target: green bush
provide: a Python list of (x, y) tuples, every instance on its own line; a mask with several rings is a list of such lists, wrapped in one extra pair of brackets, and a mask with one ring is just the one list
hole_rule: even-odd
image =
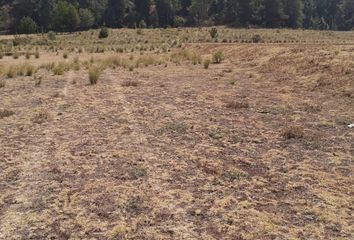
[(48, 39), (52, 41), (56, 40), (56, 33), (53, 31), (49, 31), (47, 34)]
[(222, 51), (218, 50), (220, 51), (217, 51), (217, 52), (213, 54), (213, 63), (217, 64), (221, 63), (224, 59), (224, 55)]
[(29, 17), (24, 17), (20, 20), (18, 28), (18, 32), (22, 34), (29, 34), (34, 33), (36, 32), (38, 27), (35, 21), (34, 21)]
[(99, 38), (102, 39), (103, 38), (107, 38), (109, 36), (109, 32), (107, 27), (102, 27), (100, 30), (99, 34)]
[(213, 27), (209, 32), (211, 37), (214, 39), (215, 38), (219, 35), (218, 34), (217, 28)]

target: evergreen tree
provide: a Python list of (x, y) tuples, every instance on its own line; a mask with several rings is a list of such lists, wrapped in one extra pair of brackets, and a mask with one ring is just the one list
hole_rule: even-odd
[(286, 16), (286, 26), (289, 27), (294, 28), (298, 28), (302, 26), (303, 18), (303, 4), (302, 0), (284, 0), (284, 13)]
[(80, 20), (79, 15), (77, 10), (72, 4), (62, 1), (60, 1), (54, 10), (53, 23), (55, 30), (64, 32), (67, 31), (74, 31), (78, 28)]
[(18, 33), (25, 34), (29, 34), (34, 33), (36, 32), (38, 27), (36, 23), (29, 17), (24, 17), (20, 20), (18, 28)]
[(93, 26), (95, 19), (92, 12), (88, 9), (84, 8), (80, 9), (79, 10), (80, 24), (80, 28), (83, 29), (88, 29)]
[(125, 15), (125, 8), (126, 10), (125, 0), (109, 0), (108, 3), (105, 16), (105, 22), (107, 26), (112, 27), (123, 27), (123, 22)]
[(192, 0), (192, 3), (190, 7), (190, 14), (192, 22), (196, 24), (204, 24), (209, 18), (209, 12), (210, 0)]
[(343, 30), (353, 30), (354, 28), (354, 0), (344, 0), (342, 4), (340, 6), (342, 14), (342, 17), (340, 25), (340, 29)]
[(173, 26), (174, 22), (175, 13), (171, 0), (156, 0), (156, 7), (159, 23), (160, 26), (162, 27)]
[(264, 0), (264, 17), (265, 25), (268, 27), (280, 27), (282, 23), (284, 17), (283, 15), (282, 6), (280, 0)]

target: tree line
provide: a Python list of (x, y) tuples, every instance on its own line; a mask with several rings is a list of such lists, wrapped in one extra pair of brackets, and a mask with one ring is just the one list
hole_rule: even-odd
[(279, 28), (283, 27), (290, 28), (299, 28), (329, 30), (354, 30), (354, 0), (64, 0), (0, 0), (0, 32), (24, 33), (45, 32), (51, 30), (61, 32), (69, 32), (104, 26), (115, 28), (128, 27), (132, 28), (159, 27), (206, 26), (224, 24), (237, 27), (256, 27)]

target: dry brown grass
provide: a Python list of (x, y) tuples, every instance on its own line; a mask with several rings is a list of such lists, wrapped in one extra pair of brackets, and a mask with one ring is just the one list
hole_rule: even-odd
[[(12, 70), (12, 76), (0, 90), (0, 107), (16, 114), (0, 119), (0, 239), (101, 239), (353, 239), (351, 181), (352, 183), (353, 130), (347, 126), (353, 123), (353, 77), (354, 69), (353, 32), (344, 32), (243, 29), (233, 29), (217, 27), (218, 38), (212, 39), (208, 28), (194, 29), (144, 29), (141, 35), (133, 29), (110, 30), (109, 38), (99, 39), (97, 30), (71, 34), (58, 34), (47, 46), (42, 36), (33, 35), (12, 45), (13, 37), (0, 36), (4, 55), (0, 62), (1, 80)], [(211, 65), (208, 71), (199, 65), (200, 59), (212, 59), (212, 54), (221, 50), (226, 58), (219, 64)], [(95, 87), (88, 86), (88, 72), (95, 66), (104, 68), (104, 75)], [(16, 60), (11, 56), (16, 52), (21, 54), (38, 49), (41, 58), (20, 56)], [(34, 66), (33, 77), (27, 77), (25, 66)], [(261, 37), (261, 43), (253, 44), (256, 33)], [(63, 52), (71, 53), (67, 60), (63, 59)], [(38, 85), (37, 76), (43, 76)]]
[(281, 135), (286, 139), (299, 139), (304, 137), (304, 131), (303, 127), (299, 126), (295, 126), (291, 125), (293, 126), (288, 126), (283, 129)]

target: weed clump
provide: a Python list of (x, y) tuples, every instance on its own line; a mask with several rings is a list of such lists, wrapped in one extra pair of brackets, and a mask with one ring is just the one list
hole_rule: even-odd
[(49, 31), (47, 34), (48, 39), (52, 41), (54, 41), (56, 38), (56, 33), (53, 31)]
[(209, 60), (211, 59), (205, 59), (203, 63), (204, 67), (204, 69), (208, 69), (211, 61)]
[(213, 38), (214, 39), (215, 38), (219, 35), (218, 34), (217, 28), (213, 27), (209, 32), (209, 33), (212, 39)]
[(262, 41), (262, 37), (258, 34), (255, 34), (252, 38), (252, 42), (255, 43), (260, 43)]
[(102, 71), (102, 69), (98, 67), (91, 67), (89, 70), (89, 81), (91, 85), (93, 85), (97, 84), (99, 77)]
[(35, 67), (31, 65), (27, 65), (25, 71), (26, 71), (25, 75), (26, 73), (26, 76), (32, 76), (35, 71)]
[(103, 38), (107, 38), (109, 35), (108, 28), (106, 27), (102, 27), (100, 30), (99, 34), (99, 38), (102, 39)]
[(219, 64), (224, 60), (224, 56), (223, 52), (219, 50), (218, 52), (217, 50), (217, 52), (213, 54), (213, 63), (215, 64)]

